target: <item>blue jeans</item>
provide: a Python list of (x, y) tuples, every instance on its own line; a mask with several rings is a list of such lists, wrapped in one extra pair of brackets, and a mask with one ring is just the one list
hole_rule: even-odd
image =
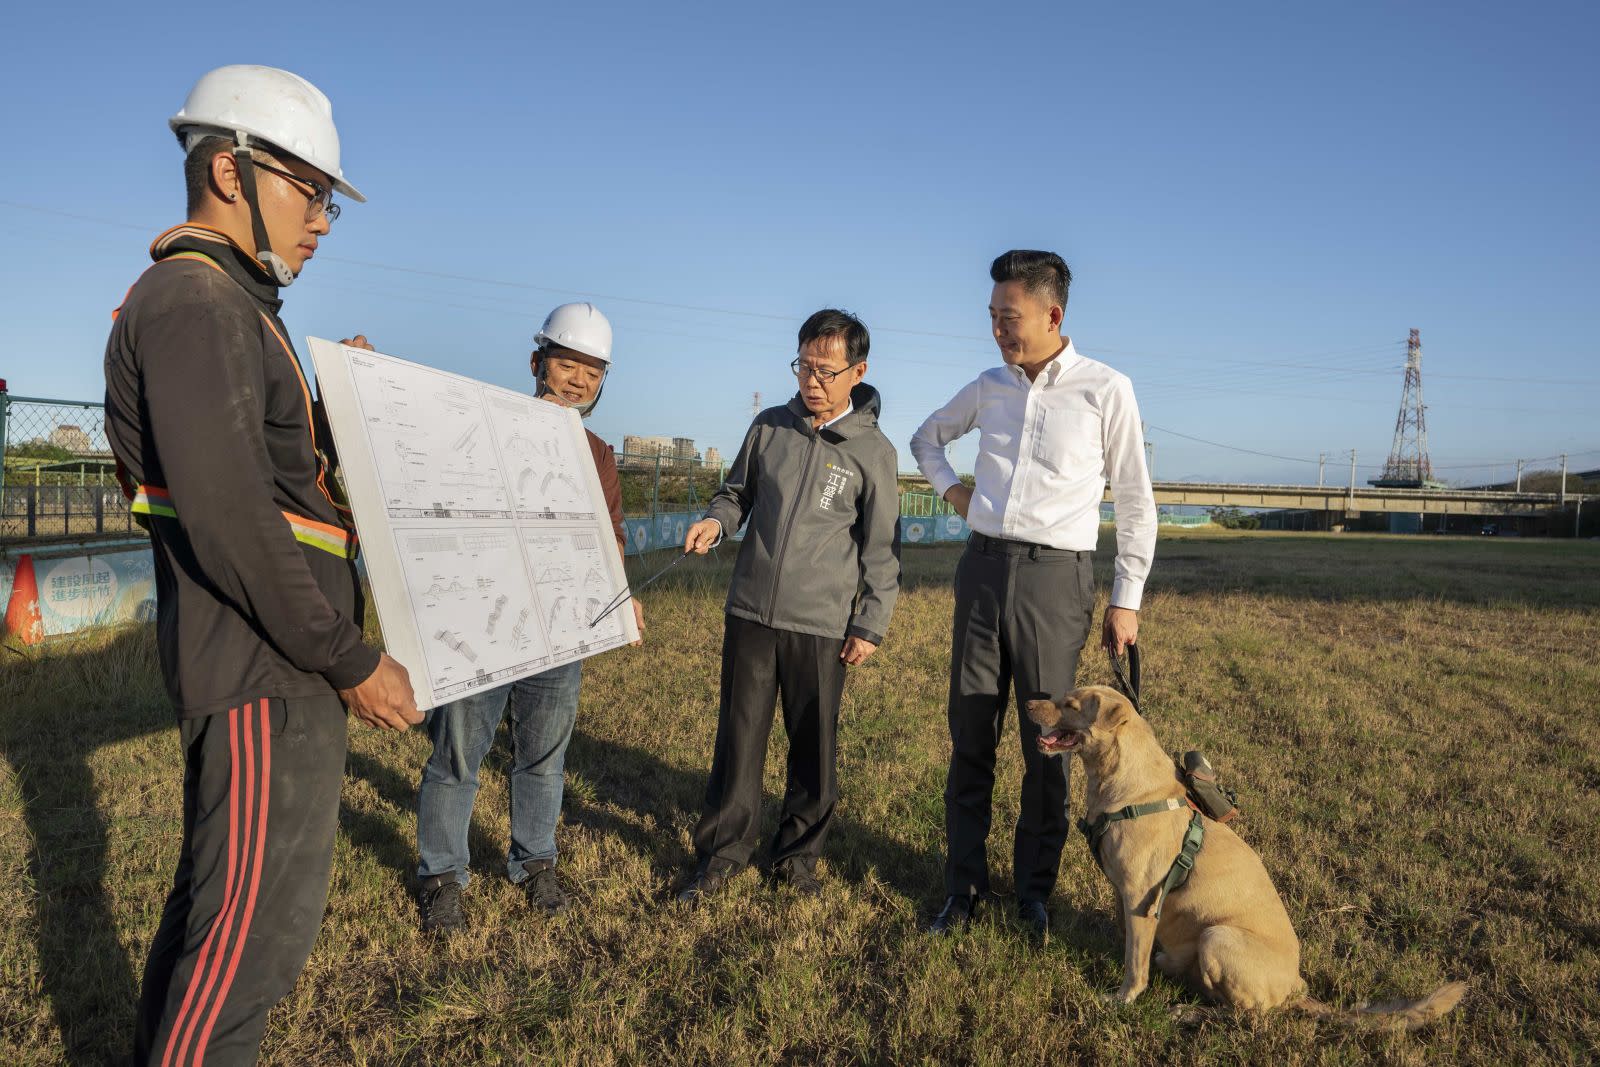
[(462, 885), (468, 884), (470, 818), (478, 787), (478, 771), (509, 708), (512, 721), (513, 762), (509, 773), (511, 846), (507, 864), (508, 877), (516, 884), (529, 876), (523, 868), (525, 861), (556, 858), (555, 830), (563, 796), (564, 755), (577, 717), (582, 661), (578, 661), (432, 709), (425, 720), (434, 748), (423, 772), (418, 797), (419, 878), (454, 872)]

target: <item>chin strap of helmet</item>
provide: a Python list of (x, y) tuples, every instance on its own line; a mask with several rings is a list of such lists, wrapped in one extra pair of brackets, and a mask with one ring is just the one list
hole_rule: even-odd
[(258, 260), (274, 278), (278, 286), (285, 287), (293, 283), (295, 276), (287, 262), (272, 251), (264, 221), (259, 207), (254, 165), (248, 135), (238, 132), (235, 138), (236, 142), (233, 152), (241, 190), (250, 213)]
[[(536, 374), (536, 396), (542, 398), (551, 392), (546, 376), (547, 371), (546, 350), (542, 345), (537, 351), (538, 355)], [(609, 367), (603, 372), (601, 382), (593, 398), (584, 405), (571, 405), (585, 419), (593, 411), (599, 400), (609, 373)]]

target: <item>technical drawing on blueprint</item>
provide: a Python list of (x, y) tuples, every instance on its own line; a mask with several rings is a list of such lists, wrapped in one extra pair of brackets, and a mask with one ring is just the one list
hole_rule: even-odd
[(615, 640), (622, 635), (621, 611), (614, 611), (594, 627), (589, 625), (614, 597), (599, 539), (593, 530), (523, 530), (522, 537), (534, 564), (534, 590), (540, 617), (552, 647), (557, 653), (569, 653), (596, 642)]
[(630, 642), (638, 637), (632, 611), (615, 611), (595, 626), (592, 620), (627, 584), (582, 423), (574, 411), (515, 392), (384, 355), (310, 337), (318, 385), (339, 454), (387, 649), (410, 673), (420, 708), (429, 707)]
[(391, 518), (420, 517), (509, 517), (511, 503), (485, 411), (480, 383), (399, 361), (364, 354), (349, 359), (350, 375), (372, 450), (385, 506)]
[(480, 526), (444, 528), (436, 525), (395, 529), (401, 567), (413, 596), (414, 614), (420, 632), (428, 679), (438, 697), (447, 699), (480, 685), (520, 676), (551, 664), (550, 644), (533, 619), (536, 607), (513, 530)]
[(488, 393), (487, 404), (496, 439), (506, 467), (508, 485), (512, 486), (512, 503), (519, 516), (534, 516), (552, 519), (591, 519), (597, 510), (586, 485), (585, 468), (592, 467), (592, 458), (586, 442), (581, 442), (581, 451), (574, 455), (567, 435), (554, 432), (546, 410), (551, 406), (537, 399), (496, 390)]

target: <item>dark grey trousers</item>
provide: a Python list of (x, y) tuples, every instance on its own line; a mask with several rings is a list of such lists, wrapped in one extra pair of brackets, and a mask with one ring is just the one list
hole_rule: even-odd
[(1026, 700), (1043, 698), (1058, 699), (1073, 688), (1079, 655), (1089, 632), (1094, 601), (1091, 553), (1062, 551), (993, 539), (974, 533), (957, 567), (948, 713), (952, 752), (945, 794), (947, 844), (946, 891), (952, 895), (983, 893), (990, 889), (986, 842), (990, 830), (996, 750), (1004, 728), (1010, 690), (1014, 689), (1024, 770), (1020, 812), (1015, 831), (1013, 866), (1018, 899), (1044, 901), (1053, 889), (1070, 825), (1067, 812), (1067, 758), (1044, 757), (1037, 749), (1038, 727), (1024, 714)]
[(837, 802), (836, 735), (846, 668), (840, 658), (844, 639), (821, 637), (777, 629), (727, 614), (721, 672), (721, 696), (713, 762), (706, 792), (705, 811), (693, 835), (701, 871), (733, 872), (749, 864), (757, 843), (762, 803), (762, 775), (775, 706), (781, 693), (785, 729), (789, 740), (786, 789), (772, 851), (773, 867), (796, 862), (811, 870), (821, 853)]
[(346, 748), (346, 711), (332, 690), (320, 697), (263, 700), (178, 723), (186, 761), (182, 799), (184, 834), (176, 875), (146, 965), (136, 1020), (134, 1063), (171, 1066), (255, 1064), (270, 1009), (291, 990), (313, 947), (326, 905)]

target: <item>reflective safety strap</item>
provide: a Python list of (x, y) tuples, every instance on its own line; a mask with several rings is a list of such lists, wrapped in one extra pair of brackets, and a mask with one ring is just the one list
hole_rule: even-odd
[(340, 527), (284, 512), (296, 539), (302, 543), (344, 558), (353, 558), (356, 546), (356, 537)]
[[(283, 511), (283, 516), (287, 520), (296, 540), (304, 544), (343, 558), (353, 558), (356, 550), (356, 536), (340, 527)], [(136, 514), (161, 516), (177, 519), (177, 514), (166, 489), (139, 484), (130, 496), (130, 511)]]
[(171, 518), (176, 518), (176, 512), (173, 507), (170, 496), (165, 489), (141, 485), (134, 492), (130, 502), (130, 511), (136, 514), (165, 516)]

